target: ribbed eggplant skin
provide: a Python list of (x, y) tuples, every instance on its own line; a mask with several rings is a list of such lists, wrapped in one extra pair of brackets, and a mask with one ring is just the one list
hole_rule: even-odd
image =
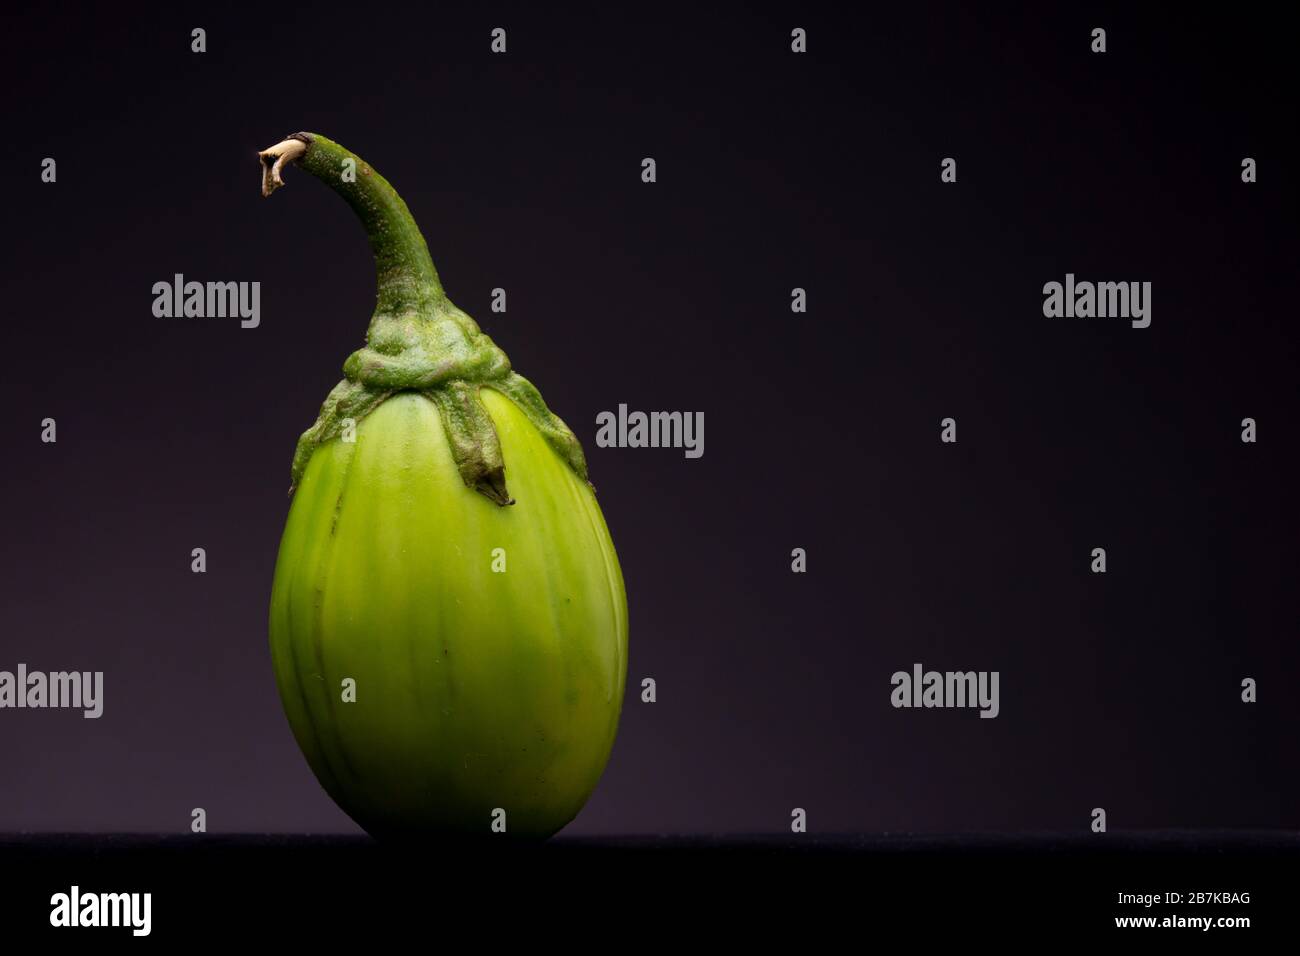
[[(323, 788), (359, 825), (379, 838), (501, 837), (491, 825), (504, 818), (506, 836), (545, 838), (573, 819), (590, 795), (607, 763), (617, 728), (625, 685), (628, 623), (625, 588), (613, 544), (593, 493), (507, 397), (483, 387), (481, 397), (498, 431), (514, 505), (502, 508), (464, 485), (453, 460), (436, 405), (418, 392), (396, 394), (358, 423), (354, 443), (335, 439), (315, 450), (292, 502), (276, 565), (270, 613), (270, 644), (280, 697), (296, 740)], [(344, 680), (355, 680), (355, 702), (344, 702)]]

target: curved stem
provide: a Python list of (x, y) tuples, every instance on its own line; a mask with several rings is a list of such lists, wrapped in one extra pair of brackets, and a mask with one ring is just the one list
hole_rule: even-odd
[(282, 166), (296, 161), (300, 167), (322, 181), (344, 199), (360, 219), (366, 231), (376, 264), (377, 290), (376, 316), (401, 316), (413, 313), (426, 313), (447, 299), (425, 242), (407, 206), (390, 184), (362, 159), (335, 142), (319, 134), (297, 133), (258, 154), (263, 164), (263, 196), (268, 196), (283, 183)]
[(377, 269), (377, 305), (366, 336), (366, 347), (355, 352), (344, 362), (344, 379), (328, 396), (314, 425), (300, 437), (293, 462), (291, 492), (302, 478), (316, 447), (336, 437), (345, 422), (359, 420), (396, 392), (420, 391), (438, 406), (456, 464), (465, 483), (500, 506), (513, 504), (505, 483), (505, 465), (493, 420), (478, 397), (481, 387), (493, 387), (515, 403), (557, 453), (585, 481), (587, 472), (581, 446), (572, 431), (548, 409), (535, 387), (512, 369), (508, 358), (466, 313), (447, 300), (424, 240), (405, 203), (387, 181), (356, 155), (320, 134), (297, 133), (258, 154), (263, 166), (262, 195), (268, 196), (283, 184), (283, 166), (296, 162), (336, 192), (350, 205), (366, 229)]

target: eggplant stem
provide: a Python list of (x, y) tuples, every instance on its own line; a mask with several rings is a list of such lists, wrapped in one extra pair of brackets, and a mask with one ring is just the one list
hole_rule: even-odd
[(376, 305), (366, 337), (366, 346), (350, 355), (344, 364), (344, 378), (327, 397), (313, 426), (300, 437), (292, 464), (291, 491), (299, 485), (316, 447), (338, 436), (345, 420), (359, 421), (392, 395), (404, 391), (419, 391), (437, 403), (459, 472), (466, 485), (503, 508), (513, 503), (505, 482), (505, 465), (495, 424), (477, 396), (481, 386), (495, 389), (516, 405), (582, 480), (587, 478), (586, 460), (576, 436), (545, 404), (535, 387), (512, 370), (509, 360), (469, 315), (451, 303), (443, 290), (426, 243), (407, 206), (388, 181), (360, 157), (319, 133), (297, 132), (257, 154), (262, 165), (262, 196), (268, 196), (283, 184), (283, 167), (294, 162), (345, 200), (364, 225), (376, 266)]

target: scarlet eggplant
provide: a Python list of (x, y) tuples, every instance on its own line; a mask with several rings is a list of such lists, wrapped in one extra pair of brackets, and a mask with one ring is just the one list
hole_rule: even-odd
[(364, 347), (351, 355), (313, 426), (300, 438), (292, 465), (291, 505), (277, 561), (270, 610), (270, 646), (281, 701), (296, 740), (323, 788), (358, 824), (379, 837), (493, 834), (546, 837), (578, 813), (604, 771), (616, 733), (626, 676), (627, 604), (621, 570), (576, 437), (469, 316), (448, 300), (419, 230), (404, 202), (372, 166), (319, 134), (297, 133), (261, 153), (264, 196), (283, 185), (283, 167), (295, 162), (344, 198), (368, 233), (377, 268), (377, 302)]

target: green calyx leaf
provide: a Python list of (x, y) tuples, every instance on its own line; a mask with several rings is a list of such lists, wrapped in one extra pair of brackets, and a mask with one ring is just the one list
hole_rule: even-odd
[(580, 478), (587, 480), (586, 460), (577, 437), (546, 405), (536, 387), (512, 370), (508, 358), (464, 311), (447, 299), (420, 232), (404, 202), (388, 182), (355, 154), (319, 134), (297, 133), (262, 152), (264, 197), (283, 185), (282, 166), (295, 162), (345, 199), (365, 226), (377, 266), (377, 302), (366, 337), (366, 346), (350, 355), (343, 366), (345, 378), (329, 393), (314, 424), (300, 437), (293, 461), (290, 494), (296, 489), (317, 446), (339, 436), (348, 422), (357, 423), (391, 396), (402, 391), (420, 391), (437, 406), (459, 471), (466, 484), (502, 507), (513, 503), (506, 486), (504, 461), (495, 427), (479, 397), (480, 388), (491, 387), (511, 399)]

